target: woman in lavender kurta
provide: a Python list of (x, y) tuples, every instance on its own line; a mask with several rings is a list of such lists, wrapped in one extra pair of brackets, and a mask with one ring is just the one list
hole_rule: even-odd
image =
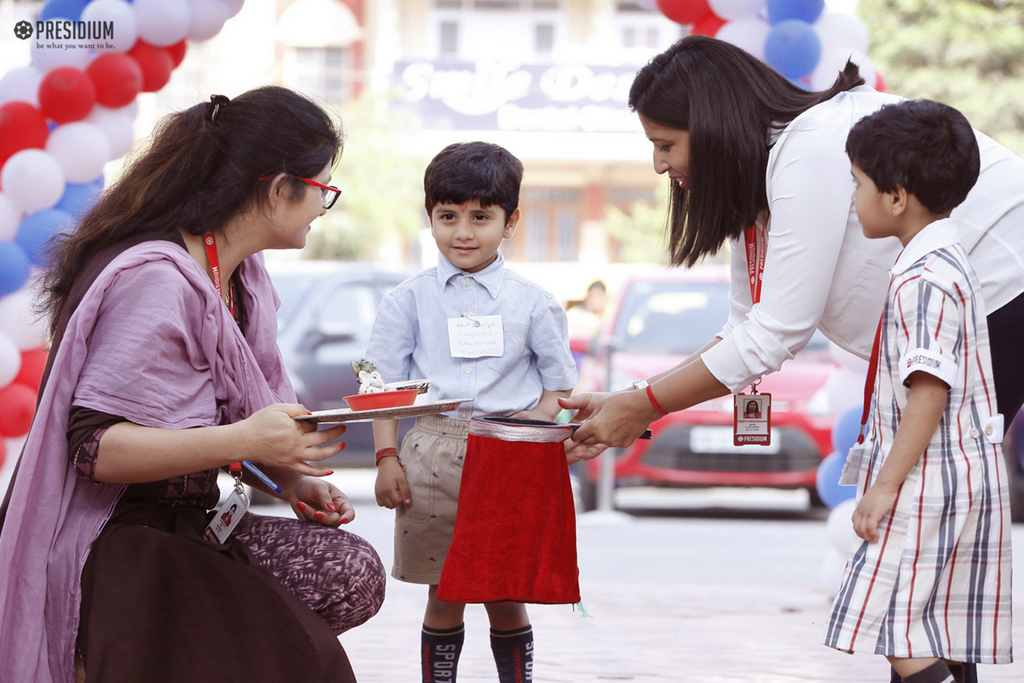
[[(230, 100), (220, 96), (165, 119), (146, 148), (83, 219), (79, 229), (56, 242), (43, 288), (54, 339), (36, 418), (0, 515), (0, 680), (23, 681), (191, 681), (352, 681), (355, 677), (336, 635), (370, 618), (383, 602), (384, 572), (378, 556), (365, 540), (336, 528), (355, 517), (347, 496), (319, 476), (328, 472), (311, 464), (337, 454), (342, 427), (321, 431), (291, 418), (306, 411), (297, 404), (276, 346), (276, 296), (259, 252), (271, 248), (302, 248), (310, 222), (333, 205), (339, 192), (327, 184), (342, 141), (330, 117), (312, 102), (284, 88), (266, 86)], [(241, 460), (256, 462), (280, 486), (298, 521), (247, 514), (224, 544), (203, 538), (219, 497), (218, 470)]]

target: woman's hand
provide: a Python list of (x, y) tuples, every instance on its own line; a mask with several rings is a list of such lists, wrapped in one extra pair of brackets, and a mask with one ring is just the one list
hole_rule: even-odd
[[(612, 394), (584, 394), (560, 401), (561, 407), (578, 411), (572, 420), (583, 422), (570, 440), (586, 447), (610, 446), (623, 448), (632, 444), (660, 414), (653, 406), (643, 391), (626, 391)], [(598, 455), (590, 451), (576, 455), (582, 460)]]
[(886, 487), (880, 486), (876, 483), (870, 487), (856, 507), (852, 516), (853, 526), (857, 536), (870, 543), (878, 542), (879, 538), (878, 527), (882, 518), (892, 510), (897, 496), (897, 491)]
[(288, 500), (298, 519), (333, 527), (351, 522), (355, 516), (354, 508), (346, 495), (328, 481), (314, 477), (302, 477), (295, 485)]
[(296, 420), (292, 417), (309, 413), (303, 406), (296, 404), (276, 404), (263, 408), (244, 420), (233, 425), (238, 431), (243, 459), (286, 468), (307, 476), (323, 476), (331, 470), (313, 467), (308, 461), (317, 462), (337, 455), (346, 445), (342, 442), (329, 444), (344, 433), (346, 428), (342, 425), (319, 431), (317, 423), (303, 420)]

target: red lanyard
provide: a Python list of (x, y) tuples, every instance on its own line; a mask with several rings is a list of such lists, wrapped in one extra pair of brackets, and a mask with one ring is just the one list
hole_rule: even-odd
[[(212, 274), (214, 287), (223, 301), (223, 294), (218, 255), (215, 236), (213, 232), (208, 232), (203, 235), (203, 240)], [(229, 284), (229, 297), (228, 304), (232, 317), (236, 316), (233, 297), (233, 292), (230, 291), (230, 282)]]
[[(871, 401), (874, 391), (879, 361), (881, 338), (885, 313), (884, 308), (878, 323), (871, 353), (864, 391), (864, 400), (860, 428), (857, 443), (860, 444), (864, 442), (864, 434), (870, 411)], [(890, 281), (885, 300), (887, 306), (892, 286), (892, 280)]]
[(767, 246), (767, 238), (763, 229), (759, 232), (757, 226), (753, 225), (745, 229), (745, 238), (747, 261), (752, 304), (758, 304), (760, 296)]

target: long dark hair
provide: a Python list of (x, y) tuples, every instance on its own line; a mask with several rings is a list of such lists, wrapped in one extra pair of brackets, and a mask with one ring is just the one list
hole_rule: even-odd
[(249, 91), (231, 100), (215, 96), (219, 104), (203, 103), (162, 118), (145, 148), (133, 152), (119, 180), (105, 190), (74, 232), (58, 236), (48, 245), (49, 263), (43, 282), (41, 309), (49, 318), (52, 333), (77, 277), (89, 259), (104, 247), (139, 234), (171, 235), (181, 229), (195, 235), (219, 230), (234, 216), (252, 206), (262, 206), (270, 184), (259, 179), (288, 172), (291, 189), (297, 193), (306, 185), (290, 176), (312, 177), (337, 158), (342, 148), (342, 132), (328, 113), (301, 94), (280, 86), (267, 86)]
[(813, 106), (864, 83), (856, 65), (849, 61), (832, 86), (827, 91), (811, 92), (794, 85), (776, 71), (739, 47), (703, 35), (684, 37), (639, 70), (630, 89), (628, 105), (635, 112), (663, 126), (689, 131), (689, 176), (685, 189), (673, 184), (670, 190), (669, 247), (672, 264), (690, 266), (719, 250), (728, 238), (738, 237), (768, 206), (765, 186), (767, 162), (773, 133)]

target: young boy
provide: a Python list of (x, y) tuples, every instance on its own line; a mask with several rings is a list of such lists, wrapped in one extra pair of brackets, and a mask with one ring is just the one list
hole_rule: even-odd
[(984, 305), (978, 280), (958, 239), (958, 223), (949, 214), (964, 199), (978, 177), (980, 161), (974, 132), (960, 112), (941, 104), (922, 100), (887, 105), (852, 127), (846, 145), (856, 185), (852, 198), (865, 235), (870, 238), (897, 237), (905, 247), (893, 267), (879, 332), (868, 380), (875, 387), (867, 443), (851, 448), (847, 465), (857, 476), (859, 500), (853, 516), (854, 531), (865, 541), (854, 553), (835, 601), (825, 644), (844, 651), (884, 654), (905, 683), (959, 682), (975, 663), (1011, 663), (1010, 520), (1002, 449), (1002, 418), (996, 411)]
[[(425, 172), (425, 205), (439, 254), (437, 265), (403, 282), (381, 302), (366, 353), (386, 382), (430, 378), (432, 400), (471, 398), (450, 414), (420, 416), (397, 451), (397, 420), (374, 422), (378, 472), (375, 489), (378, 504), (396, 510), (394, 578), (430, 586), (421, 639), (422, 681), (454, 681), (464, 638), (464, 604), (441, 601), (435, 596), (442, 568), (452, 538), (464, 455), (471, 417), (512, 416), (551, 420), (561, 411), (556, 399), (569, 396), (579, 377), (568, 344), (566, 315), (557, 301), (546, 291), (506, 269), (499, 248), (503, 240), (512, 237), (520, 217), (518, 202), (522, 172), (522, 163), (501, 146), (480, 142), (450, 144), (432, 160)], [(533, 635), (524, 604), (503, 602), (485, 604), (491, 627), (491, 644), (501, 683), (532, 681)], [(480, 353), (465, 335), (478, 322), (490, 329)]]

